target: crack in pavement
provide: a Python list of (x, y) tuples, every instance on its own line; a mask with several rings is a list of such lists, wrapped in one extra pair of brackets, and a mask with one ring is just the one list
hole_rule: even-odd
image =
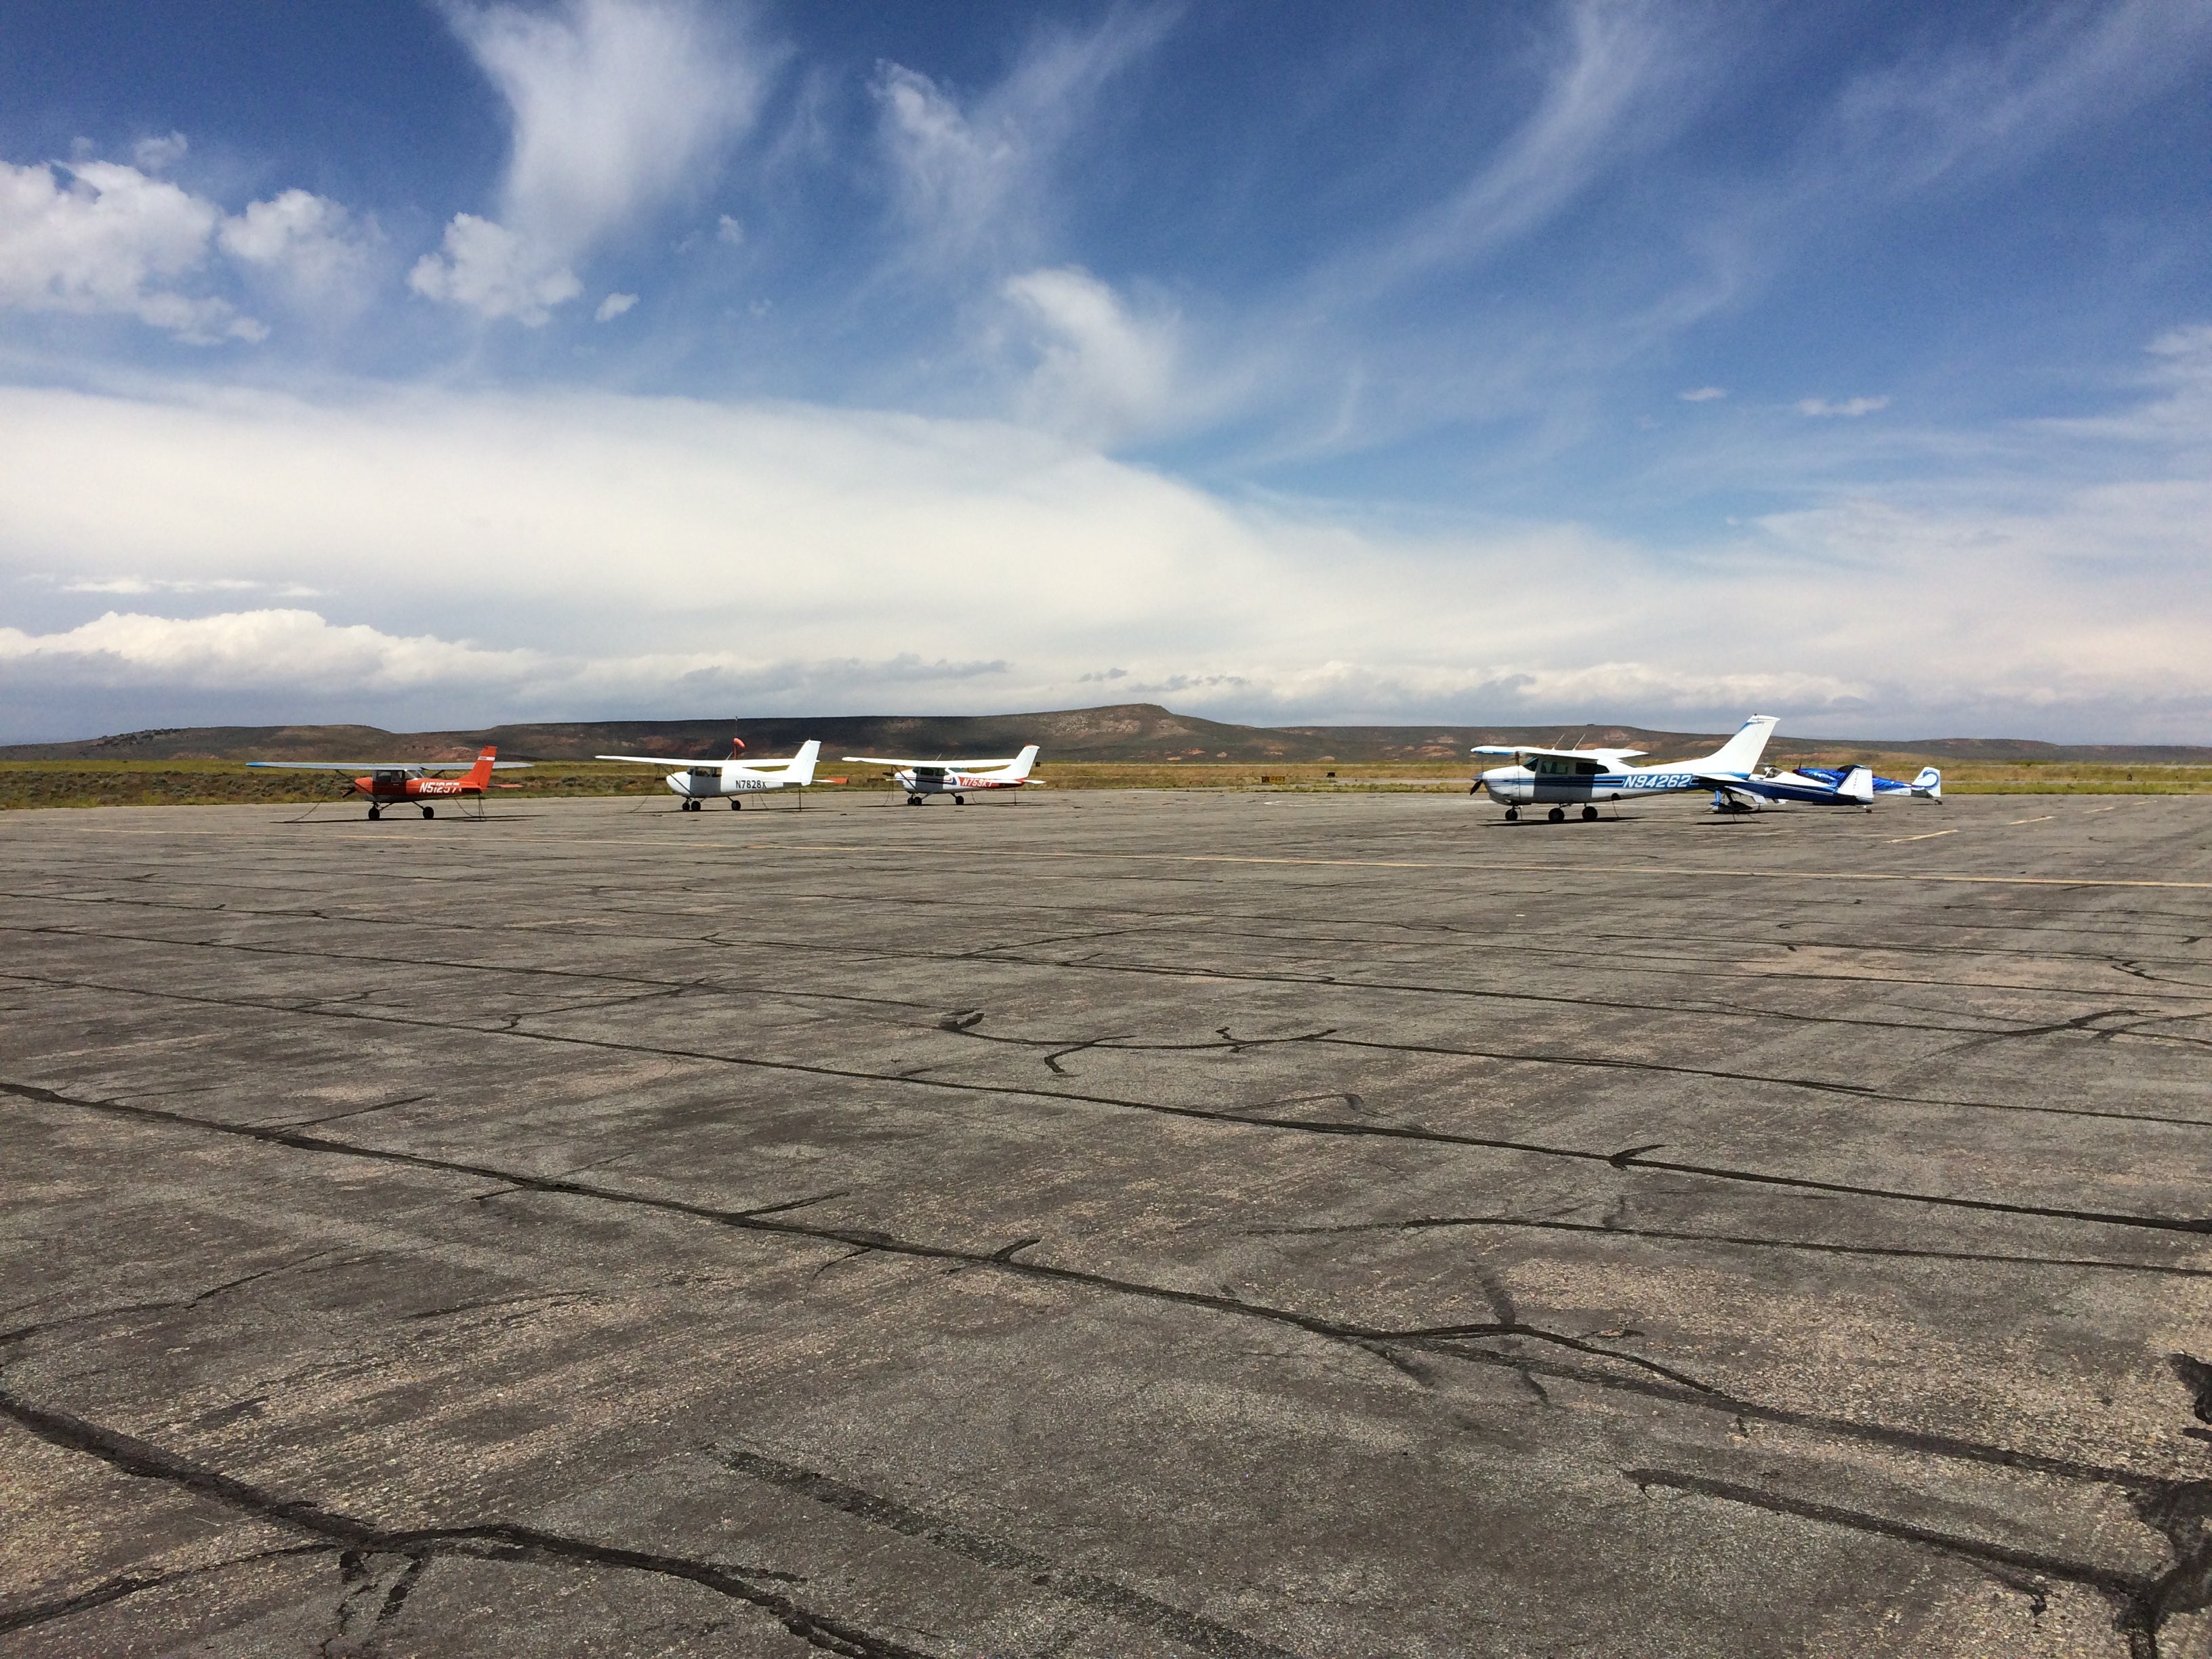
[(1575, 1336), (1511, 1321), (1400, 1329), (1360, 1326), (1230, 1297), (1117, 1278), (1078, 1268), (1018, 1260), (1016, 1253), (1039, 1241), (1030, 1238), (989, 1253), (925, 1243), (869, 1229), (823, 1225), (779, 1218), (778, 1207), (736, 1211), (599, 1186), (563, 1176), (531, 1176), (479, 1164), (339, 1141), (287, 1129), (228, 1124), (130, 1103), (92, 1100), (0, 1082), (0, 1094), (250, 1139), (270, 1145), (505, 1182), (517, 1189), (638, 1206), (746, 1231), (845, 1246), (855, 1255), (872, 1252), (979, 1268), (1265, 1320), (1355, 1346), (1384, 1343), (1425, 1347), (1455, 1357), (1468, 1357), (1454, 1344), (1486, 1338), (1509, 1337), (1545, 1342), (1640, 1370), (1699, 1394), (1716, 1393), (1708, 1384), (1660, 1362), (1604, 1347)]
[(1047, 1556), (966, 1528), (812, 1470), (786, 1463), (748, 1449), (710, 1446), (708, 1455), (725, 1467), (877, 1526), (880, 1526), (994, 1569), (1026, 1575), (1031, 1583), (1064, 1599), (1164, 1636), (1202, 1654), (1229, 1659), (1300, 1659), (1295, 1653), (1100, 1576), (1067, 1569)]
[[(748, 1231), (845, 1246), (854, 1255), (874, 1251), (1054, 1282), (1297, 1328), (1375, 1354), (1378, 1346), (1416, 1348), (1467, 1363), (1522, 1370), (1606, 1390), (1632, 1393), (1691, 1407), (1917, 1452), (2132, 1490), (2160, 1487), (2160, 1479), (2124, 1468), (1744, 1399), (1648, 1360), (1565, 1334), (1483, 1324), (1389, 1330), (1347, 1325), (1236, 1297), (1188, 1291), (1071, 1268), (908, 1241), (862, 1229), (817, 1226), (775, 1218), (785, 1206), (738, 1211), (346, 1142), (285, 1130), (228, 1124), (129, 1103), (78, 1098), (24, 1085), (0, 1082), (0, 1095), (240, 1138), (310, 1152), (494, 1181), (513, 1189), (635, 1206)], [(1626, 1373), (1465, 1345), (1473, 1339), (1524, 1336), (1635, 1368)], [(1380, 1355), (1404, 1370), (1401, 1358)]]
[(0, 1413), (50, 1444), (96, 1458), (123, 1473), (175, 1486), (231, 1510), (320, 1540), (322, 1547), (428, 1560), (442, 1554), (465, 1554), (493, 1560), (551, 1561), (638, 1572), (684, 1580), (761, 1610), (810, 1645), (852, 1659), (933, 1659), (926, 1653), (801, 1603), (759, 1581), (805, 1582), (793, 1575), (597, 1543), (513, 1522), (495, 1522), (423, 1528), (392, 1529), (301, 1498), (283, 1497), (183, 1458), (135, 1437), (28, 1399), (0, 1383)]
[[(716, 1053), (564, 1033), (495, 1029), (360, 1008), (311, 1007), (29, 975), (15, 970), (0, 976), (17, 981), (301, 1017), (356, 1020), (482, 1037), (486, 1036), (835, 1079), (1103, 1107), (1290, 1133), (1392, 1139), (1609, 1164), (1617, 1170), (1644, 1169), (1704, 1178), (1936, 1206), (2191, 1233), (2212, 1234), (2212, 1218), (2160, 1217), (1931, 1194), (1639, 1156), (1649, 1146), (1611, 1153), (1494, 1137), (1481, 1137), (1384, 1122), (1281, 1118), (1094, 1094), (926, 1077), (927, 1066), (887, 1074), (823, 1065)], [(23, 1093), (21, 1087), (0, 1082), (0, 1092)]]
[(1549, 1231), (1591, 1235), (1893, 1258), (2104, 1270), (2193, 1279), (2212, 1279), (2212, 1267), (2197, 1267), (2089, 1258), (2053, 1257), (1908, 1247), (1887, 1247), (1632, 1226), (1611, 1223), (1582, 1223), (1547, 1218), (1502, 1216), (1463, 1216), (1456, 1217), (1419, 1217), (1356, 1223), (1257, 1227), (1247, 1230), (1251, 1236), (1332, 1236), (1367, 1232), (1485, 1228)]
[(1049, 1049), (1044, 1061), (1058, 1076), (1066, 1074), (1056, 1060), (1087, 1049), (1137, 1053), (1221, 1051), (1242, 1054), (1245, 1049), (1304, 1043), (1385, 1052), (1478, 1059), (1505, 1063), (1662, 1073), (1724, 1082), (1795, 1088), (1882, 1104), (2036, 1114), (2212, 1128), (2212, 1119), (2008, 1103), (1893, 1095), (1875, 1085), (1723, 1070), (1641, 1059), (1471, 1048), (1344, 1036), (1334, 1028), (1278, 1037), (1234, 1039), (1225, 1027), (1217, 1028), (1221, 1042), (1141, 1042), (1129, 1036), (1108, 1036), (1083, 1040), (1029, 1037), (989, 1032), (978, 1029), (985, 1016), (981, 1011), (963, 1010), (939, 1019), (934, 1029), (986, 1042)]
[[(1958, 1557), (1985, 1568), (2007, 1568), (2094, 1589), (2113, 1605), (2116, 1628), (2129, 1639), (2131, 1659), (2158, 1659), (2160, 1632), (2173, 1613), (2201, 1609), (2212, 1594), (2212, 1534), (2204, 1531), (2203, 1520), (2212, 1514), (2212, 1482), (2173, 1483), (2136, 1504), (2140, 1516), (2166, 1536), (2176, 1559), (2163, 1575), (2143, 1576), (2033, 1552), (1692, 1474), (1650, 1468), (1628, 1468), (1621, 1474), (1644, 1492), (1657, 1487), (1890, 1539)], [(2185, 1536), (2193, 1522), (2197, 1535)]]
[(0, 1613), (0, 1634), (67, 1618), (147, 1590), (265, 1560), (329, 1553), (336, 1545), (317, 1543), (270, 1549), (151, 1575), (117, 1575), (82, 1592), (43, 1601), (27, 1603)]
[[(1680, 1015), (1929, 1032), (1948, 1036), (2001, 1037), (2014, 1034), (1942, 1022), (1863, 1018), (1789, 1010), (1745, 1008), (1730, 1005), (1668, 1004), (1605, 999), (1534, 991), (1316, 975), (1077, 958), (1039, 958), (1014, 953), (1019, 947), (984, 947), (962, 951), (916, 950), (878, 944), (863, 946), (809, 939), (777, 939), (755, 933), (736, 941), (686, 939), (685, 944), (716, 943), (726, 949), (758, 949), (862, 957), (868, 960), (976, 963), (1233, 982), (1334, 987), (1346, 989), (1477, 1000), (1525, 1002), (1659, 1015)], [(174, 946), (324, 958), (330, 953), (289, 947), (162, 939), (157, 936), (143, 941)], [(403, 967), (428, 965), (483, 972), (557, 972), (561, 970), (508, 969), (492, 964), (412, 958), (354, 957)], [(55, 927), (32, 927), (20, 931), (99, 939), (133, 937)], [(2131, 1033), (2148, 1042), (2191, 1042), (2153, 1033)], [(765, 988), (747, 993), (778, 998), (779, 989)], [(617, 978), (627, 975), (590, 974), (581, 977)], [(894, 1006), (916, 1006), (884, 998)]]

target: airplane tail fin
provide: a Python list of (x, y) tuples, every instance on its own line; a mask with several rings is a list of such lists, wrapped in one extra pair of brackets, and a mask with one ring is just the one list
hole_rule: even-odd
[(486, 746), (480, 752), (474, 765), (461, 781), (465, 784), (482, 791), (489, 786), (497, 750), (493, 746)]
[(1014, 779), (1027, 779), (1041, 751), (1036, 744), (1024, 746), (1009, 769), (1008, 775)]
[(1874, 797), (1874, 775), (1870, 769), (1863, 765), (1854, 765), (1849, 769), (1837, 786), (1837, 794), (1863, 805), (1871, 805)]
[(1722, 748), (1703, 760), (1685, 764), (1717, 772), (1747, 773), (1758, 764), (1767, 741), (1778, 720), (1776, 717), (1753, 714)]
[(1942, 798), (1941, 772), (1936, 767), (1929, 766), (1923, 768), (1908, 786), (1913, 797), (1941, 801)]
[(786, 769), (787, 781), (801, 786), (810, 785), (812, 781), (821, 748), (819, 740), (809, 740), (803, 744)]

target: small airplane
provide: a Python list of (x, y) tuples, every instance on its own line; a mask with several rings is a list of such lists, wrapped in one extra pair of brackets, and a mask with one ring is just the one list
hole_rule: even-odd
[(1550, 804), (1547, 817), (1554, 823), (1565, 820), (1566, 805), (1579, 804), (1582, 818), (1594, 821), (1599, 815), (1597, 803), (1650, 794), (1717, 788), (1752, 775), (1778, 718), (1753, 714), (1721, 749), (1703, 758), (1650, 767), (1632, 767), (1626, 763), (1646, 751), (1618, 749), (1566, 750), (1507, 745), (1480, 745), (1471, 750), (1474, 754), (1510, 756), (1515, 763), (1480, 773), (1469, 793), (1485, 790), (1504, 807), (1507, 820), (1518, 820), (1522, 806)]
[[(417, 805), (424, 819), (434, 817), (434, 799), (483, 796), (492, 785), (490, 774), (498, 769), (526, 769), (532, 763), (495, 761), (495, 747), (486, 746), (473, 763), (402, 762), (370, 763), (252, 762), (249, 767), (267, 769), (313, 769), (357, 775), (349, 777), (349, 791), (368, 798), (368, 818), (378, 820), (386, 805)], [(441, 772), (461, 772), (465, 775), (457, 779), (424, 775)]]
[(737, 758), (744, 742), (733, 737), (732, 757), (720, 763), (628, 755), (599, 755), (596, 759), (676, 768), (665, 780), (665, 786), (682, 798), (681, 811), (700, 811), (707, 799), (726, 796), (732, 811), (741, 810), (741, 795), (791, 787), (803, 789), (811, 784), (821, 746), (819, 740), (808, 740), (791, 758), (748, 761)]
[[(1890, 795), (1904, 795), (1913, 799), (1931, 799), (1942, 804), (1942, 774), (1936, 767), (1926, 766), (1909, 782), (1875, 775), (1872, 780), (1873, 793), (1876, 798)], [(1824, 781), (1840, 781), (1844, 774), (1842, 769), (1800, 766), (1796, 769), (1802, 775)]]
[(1716, 781), (1713, 811), (1736, 813), (1757, 812), (1768, 804), (1856, 806), (1871, 812), (1875, 793), (1874, 774), (1863, 764), (1817, 773), (1803, 769), (1785, 772), (1771, 768), (1736, 781)]
[(893, 769), (891, 782), (907, 793), (908, 805), (920, 805), (928, 794), (950, 794), (957, 805), (964, 805), (965, 793), (1024, 787), (1040, 752), (1037, 745), (1030, 744), (1014, 758), (973, 761), (924, 761), (848, 756), (842, 757), (848, 763), (887, 766)]

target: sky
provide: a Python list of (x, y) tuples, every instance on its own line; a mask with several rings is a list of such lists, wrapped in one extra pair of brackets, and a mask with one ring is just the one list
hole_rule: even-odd
[(1723, 0), (955, 4), (861, 0), (362, 0), (313, 8), (246, 0), (0, 0), (0, 743), (163, 726), (345, 720), (412, 730), (532, 720), (1010, 711), (1141, 701), (1250, 722), (1623, 723), (1723, 731), (1756, 710), (1796, 734), (2212, 744), (2212, 0), (1808, 6)]

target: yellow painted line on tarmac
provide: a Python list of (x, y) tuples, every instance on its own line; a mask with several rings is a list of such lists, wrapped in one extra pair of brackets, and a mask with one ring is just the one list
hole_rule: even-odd
[(1954, 830), (1945, 830), (1911, 836), (1890, 839), (1883, 843), (1893, 845), (1935, 838), (1959, 832)]
[(2045, 815), (2041, 817), (2010, 821), (2008, 827), (2045, 822), (2053, 821), (2057, 815)]

